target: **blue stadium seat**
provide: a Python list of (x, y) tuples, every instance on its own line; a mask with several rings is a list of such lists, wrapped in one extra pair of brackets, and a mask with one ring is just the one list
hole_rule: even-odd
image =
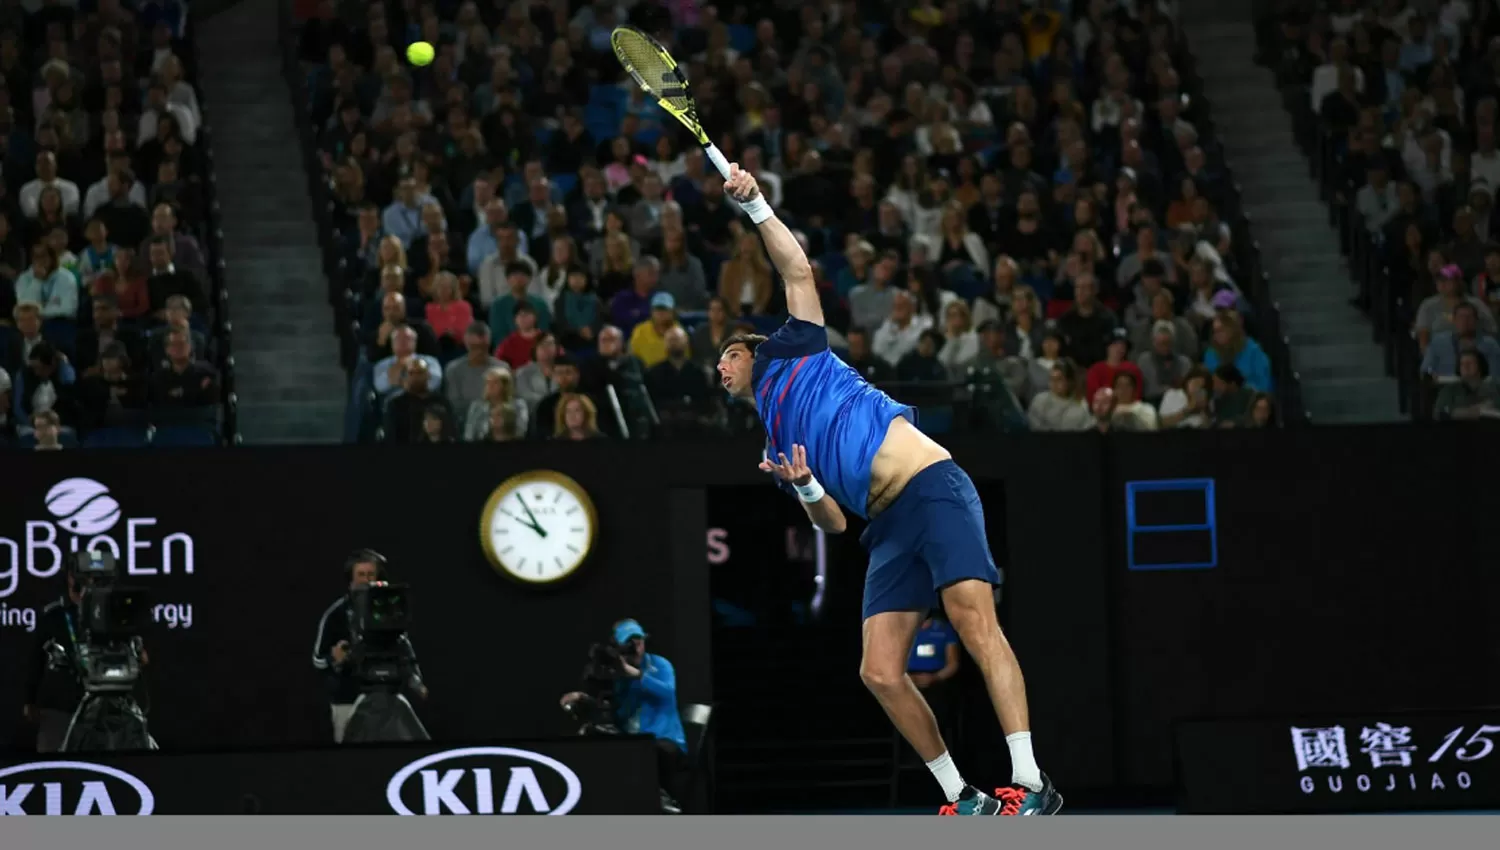
[(218, 445), (219, 437), (215, 429), (206, 425), (167, 425), (155, 428), (151, 438), (151, 445), (155, 447), (210, 447)]
[(137, 448), (146, 446), (149, 442), (147, 429), (143, 426), (112, 426), (98, 429), (88, 433), (81, 443), (86, 448)]
[(578, 184), (578, 178), (576, 174), (570, 173), (549, 174), (549, 179), (559, 191), (561, 191), (565, 196), (573, 190)]
[(534, 131), (534, 137), (536, 144), (540, 147), (544, 147), (548, 145), (554, 132), (553, 128), (543, 125), (538, 125)]

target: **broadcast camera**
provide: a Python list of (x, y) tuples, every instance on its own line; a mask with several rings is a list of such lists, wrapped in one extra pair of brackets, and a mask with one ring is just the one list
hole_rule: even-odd
[(141, 665), (142, 635), (149, 619), (149, 604), (144, 589), (117, 584), (117, 563), (115, 557), (107, 551), (88, 551), (75, 554), (73, 577), (81, 592), (81, 639), (78, 649), (85, 691), (91, 693), (118, 693), (131, 691), (140, 677)]
[(614, 722), (615, 682), (625, 677), (624, 662), (618, 647), (596, 642), (589, 649), (587, 662), (583, 672), (582, 692), (584, 696), (568, 706), (566, 710), (580, 725), (579, 735), (618, 734), (622, 732)]
[(375, 688), (398, 689), (411, 672), (405, 639), (410, 623), (407, 585), (382, 582), (373, 582), (350, 592), (350, 654), (352, 670), (365, 686)]

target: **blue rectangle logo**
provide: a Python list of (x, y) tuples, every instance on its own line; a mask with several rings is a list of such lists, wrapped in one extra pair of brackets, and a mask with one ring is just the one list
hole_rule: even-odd
[(1218, 566), (1215, 480), (1209, 478), (1191, 479), (1150, 480), (1127, 482), (1125, 487), (1127, 568), (1132, 571), (1210, 569)]

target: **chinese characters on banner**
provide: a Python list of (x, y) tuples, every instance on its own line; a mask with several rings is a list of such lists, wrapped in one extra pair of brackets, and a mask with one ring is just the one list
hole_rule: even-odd
[[(1399, 726), (1384, 721), (1362, 726), (1358, 736), (1358, 772), (1349, 779), (1356, 792), (1412, 790), (1441, 792), (1452, 786), (1465, 790), (1472, 786), (1474, 778), (1466, 766), (1489, 756), (1496, 747), (1492, 736), (1500, 734), (1500, 725), (1459, 726), (1447, 732), (1424, 759), (1411, 726)], [(1349, 750), (1349, 735), (1343, 725), (1320, 727), (1290, 727), (1301, 790), (1307, 794), (1322, 792), (1342, 793), (1346, 789), (1344, 772), (1356, 767)], [(1389, 772), (1373, 778), (1367, 771), (1377, 770)], [(1321, 773), (1323, 782), (1313, 777)]]

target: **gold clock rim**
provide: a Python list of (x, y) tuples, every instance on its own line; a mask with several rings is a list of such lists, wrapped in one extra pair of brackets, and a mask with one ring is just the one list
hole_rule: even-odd
[[(484, 505), (479, 532), (481, 546), (493, 570), (505, 578), (530, 585), (547, 585), (569, 578), (580, 569), (592, 553), (599, 530), (597, 512), (594, 504), (587, 492), (576, 480), (565, 474), (552, 470), (533, 470), (512, 475), (505, 479), (494, 489)], [(491, 532), (495, 510), (503, 496), (523, 485), (544, 482), (558, 485), (575, 497), (584, 509), (590, 525), (590, 532), (585, 549), (570, 568), (561, 574), (547, 579), (530, 579), (513, 573), (504, 566), (493, 545)]]

